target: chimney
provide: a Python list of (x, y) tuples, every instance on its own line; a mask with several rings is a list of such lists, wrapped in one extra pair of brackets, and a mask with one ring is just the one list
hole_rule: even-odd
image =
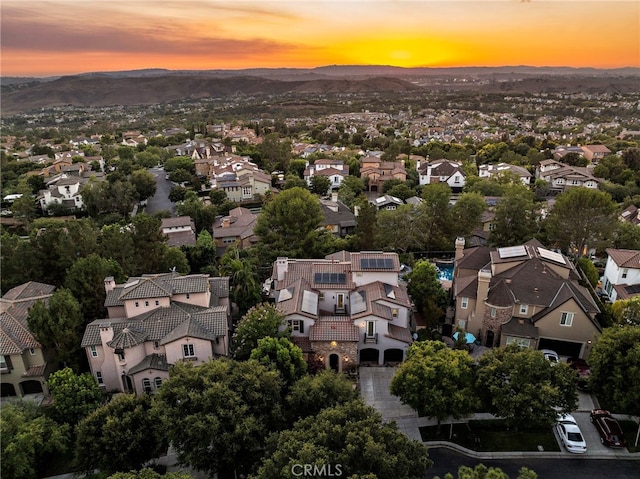
[(455, 260), (456, 262), (460, 260), (463, 256), (464, 255), (465, 239), (464, 237), (457, 237), (455, 241)]
[(280, 281), (284, 278), (284, 274), (288, 271), (288, 257), (278, 257), (276, 261), (276, 272), (277, 276), (278, 277), (274, 278)]
[(332, 192), (331, 195), (331, 201), (335, 203), (338, 201), (338, 193), (336, 192)]
[(354, 207), (354, 215), (355, 217), (359, 216), (359, 214), (360, 206), (356, 205)]
[(480, 270), (478, 273), (478, 282), (477, 291), (476, 310), (477, 308), (476, 314), (478, 317), (482, 317), (482, 314), (480, 314), (484, 307), (484, 301), (487, 299), (489, 286), (492, 275), (490, 271), (486, 270)]
[(416, 163), (416, 170), (419, 171), (420, 169), (421, 164), (420, 160), (417, 160)]
[(107, 292), (114, 290), (116, 285), (115, 281), (113, 276), (109, 276), (104, 279), (104, 282), (105, 292), (109, 293)]
[(228, 217), (226, 217), (222, 219), (222, 225), (221, 223), (222, 228), (228, 228), (230, 225), (230, 218)]

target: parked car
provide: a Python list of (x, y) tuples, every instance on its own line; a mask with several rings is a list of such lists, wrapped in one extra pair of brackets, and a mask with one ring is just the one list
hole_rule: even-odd
[(560, 440), (568, 452), (580, 454), (585, 453), (587, 449), (585, 440), (575, 419), (572, 415), (567, 414), (557, 416), (556, 430), (560, 439)]
[(591, 369), (588, 363), (584, 359), (573, 357), (569, 357), (567, 360), (569, 367), (577, 372), (578, 376), (578, 389), (583, 390), (590, 390), (590, 384), (589, 379), (591, 375)]
[(543, 349), (539, 351), (541, 351), (546, 359), (551, 362), (552, 365), (557, 365), (559, 362), (559, 357), (557, 353), (555, 351), (547, 349)]
[(607, 410), (595, 409), (591, 411), (590, 416), (591, 422), (594, 424), (600, 435), (601, 441), (603, 444), (611, 447), (626, 447), (626, 442), (622, 430), (618, 422)]

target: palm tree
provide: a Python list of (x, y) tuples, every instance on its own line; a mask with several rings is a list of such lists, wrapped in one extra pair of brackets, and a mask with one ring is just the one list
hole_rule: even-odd
[(253, 306), (261, 301), (261, 285), (259, 281), (257, 269), (257, 260), (246, 252), (239, 250), (237, 243), (227, 249), (220, 262), (220, 270), (221, 274), (230, 277), (231, 293), (231, 297), (233, 301), (239, 307), (240, 317)]

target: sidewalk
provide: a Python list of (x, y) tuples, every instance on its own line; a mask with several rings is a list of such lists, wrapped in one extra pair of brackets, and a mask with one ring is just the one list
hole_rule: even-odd
[[(395, 421), (401, 431), (405, 433), (408, 437), (419, 441), (430, 447), (441, 447), (448, 448), (478, 459), (514, 459), (527, 457), (535, 458), (580, 459), (578, 458), (640, 460), (640, 453), (629, 453), (628, 451), (609, 448), (600, 444), (595, 428), (589, 422), (589, 411), (598, 406), (597, 401), (589, 393), (579, 392), (579, 401), (578, 410), (573, 414), (580, 426), (587, 441), (589, 449), (586, 454), (572, 454), (565, 451), (557, 452), (527, 452), (523, 451), (507, 452), (477, 452), (447, 441), (422, 441), (419, 429), (421, 427), (437, 425), (436, 418), (421, 417), (410, 407), (401, 403), (400, 399), (389, 392), (390, 383), (396, 369), (392, 367), (363, 367), (359, 368), (361, 394), (366, 403), (374, 407), (382, 416), (384, 421)], [(444, 420), (440, 423), (444, 427), (452, 423), (464, 423), (470, 420), (482, 420), (495, 419), (494, 415), (487, 413), (477, 413), (459, 419), (449, 418)]]

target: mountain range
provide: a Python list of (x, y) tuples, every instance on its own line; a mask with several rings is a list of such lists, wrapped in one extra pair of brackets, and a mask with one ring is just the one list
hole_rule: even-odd
[(42, 108), (69, 105), (81, 107), (119, 105), (127, 106), (165, 103), (183, 99), (222, 98), (238, 95), (274, 95), (286, 93), (311, 94), (395, 92), (406, 92), (424, 89), (467, 90), (475, 89), (480, 92), (525, 92), (554, 91), (558, 92), (589, 91), (596, 93), (616, 91), (622, 93), (638, 91), (640, 68), (626, 68), (605, 70), (592, 68), (546, 67), (517, 66), (513, 67), (407, 68), (388, 66), (335, 65), (306, 69), (282, 68), (269, 69), (265, 68), (237, 70), (180, 70), (150, 69), (127, 71), (85, 73), (71, 76), (39, 78), (15, 77), (1, 77), (2, 114), (20, 113)]

